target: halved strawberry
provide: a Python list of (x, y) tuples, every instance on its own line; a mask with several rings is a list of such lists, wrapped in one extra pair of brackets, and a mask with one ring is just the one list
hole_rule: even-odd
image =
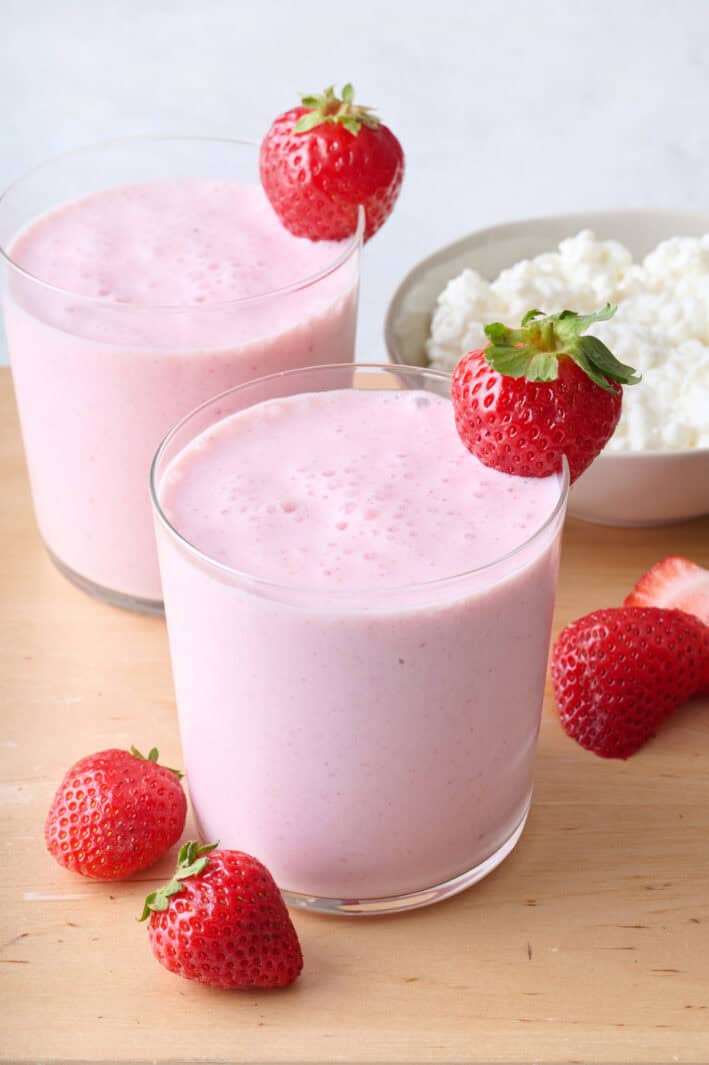
[[(707, 628), (706, 644), (709, 648), (709, 571), (681, 556), (669, 556), (659, 562), (642, 576), (624, 602), (624, 606), (648, 606), (679, 609), (699, 619)], [(709, 649), (705, 653), (704, 676), (695, 695), (702, 696), (709, 694)]]
[(651, 607), (621, 607), (598, 610), (569, 624), (559, 635), (552, 652), (551, 676), (561, 723), (566, 733), (584, 747), (603, 757), (626, 759), (638, 750), (679, 706), (694, 695), (706, 680), (709, 661), (709, 628), (686, 612)]
[(705, 624), (709, 624), (709, 571), (681, 556), (668, 556), (655, 565), (641, 577), (630, 594), (625, 598), (625, 606), (651, 606), (681, 609), (700, 618)]

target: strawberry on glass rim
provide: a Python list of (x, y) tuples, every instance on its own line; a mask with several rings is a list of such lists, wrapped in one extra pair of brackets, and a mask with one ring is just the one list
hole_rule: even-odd
[(640, 379), (633, 368), (620, 362), (599, 338), (584, 333), (592, 324), (610, 319), (617, 309), (609, 304), (599, 311), (585, 316), (569, 310), (547, 316), (537, 309), (527, 312), (519, 328), (510, 328), (500, 322), (484, 326), (490, 345), (462, 356), (453, 374), (452, 395), (457, 430), (464, 445), (484, 464), (506, 473), (529, 477), (545, 477), (561, 469), (563, 455), (567, 458), (572, 483), (581, 475), (610, 439), (620, 418), (623, 385), (636, 384)]
[(290, 109), (275, 119), (263, 140), (260, 150), (260, 175), (263, 188), (273, 208), (283, 224), (294, 235), (317, 240), (342, 240), (356, 232), (359, 205), (364, 208), (366, 219), (365, 240), (369, 240), (387, 219), (399, 194), (404, 172), (404, 155), (399, 141), (368, 106), (354, 104), (354, 87), (348, 82), (339, 98), (331, 86), (320, 94), (303, 96), (301, 106)]

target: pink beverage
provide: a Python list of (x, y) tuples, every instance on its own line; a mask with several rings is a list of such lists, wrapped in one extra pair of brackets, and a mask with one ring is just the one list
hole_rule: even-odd
[(524, 480), (485, 468), (464, 449), (455, 431), (447, 374), (380, 367), (311, 369), (257, 382), (214, 399), (179, 425), (160, 448), (154, 471), (159, 550), (183, 748), (191, 796), (203, 837), (255, 854), (267, 864), (292, 903), (338, 912), (383, 912), (425, 904), (463, 889), (494, 868), (515, 845), (528, 812), (556, 583), (560, 533), (568, 487), (565, 476)]
[[(344, 243), (313, 242), (294, 237), (282, 227), (256, 180), (256, 148), (234, 142), (136, 141), (90, 150), (82, 162), (92, 170), (83, 185), (74, 180), (82, 154), (34, 172), (12, 189), (0, 205), (0, 236), (9, 262), (4, 314), (38, 525), (51, 556), (72, 580), (108, 601), (148, 610), (160, 609), (161, 592), (148, 489), (149, 464), (161, 439), (176, 421), (210, 396), (258, 376), (305, 365), (352, 361), (354, 345), (360, 235)], [(66, 193), (86, 190), (88, 181), (99, 189), (72, 199)], [(115, 183), (134, 174), (142, 180)]]

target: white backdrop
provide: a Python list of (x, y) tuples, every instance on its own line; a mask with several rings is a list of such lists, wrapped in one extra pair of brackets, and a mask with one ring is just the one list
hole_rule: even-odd
[(0, 182), (3, 186), (50, 155), (115, 135), (155, 132), (204, 132), (259, 140), (274, 115), (297, 102), (297, 93), (352, 79), (362, 102), (374, 104), (402, 141), (407, 157), (407, 175), (395, 215), (365, 251), (358, 346), (360, 357), (383, 358), (382, 321), (388, 299), (403, 273), (424, 254), (472, 229), (496, 221), (556, 211), (611, 206), (709, 206), (709, 2), (705, 0), (479, 0), (357, 0), (116, 0), (0, 0), (0, 99), (2, 103)]

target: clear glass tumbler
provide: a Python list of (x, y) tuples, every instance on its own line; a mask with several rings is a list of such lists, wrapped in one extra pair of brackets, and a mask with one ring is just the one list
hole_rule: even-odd
[(150, 462), (162, 437), (177, 420), (212, 395), (258, 376), (291, 368), (353, 359), (363, 216), (354, 238), (342, 243), (324, 269), (278, 289), (268, 285), (268, 263), (256, 263), (266, 278), (261, 294), (227, 302), (181, 303), (178, 295), (166, 305), (122, 301), (118, 291), (88, 296), (49, 285), (13, 261), (13, 243), (35, 220), (95, 192), (149, 182), (194, 180), (258, 184), (258, 147), (238, 140), (170, 138), (126, 138), (59, 157), (30, 172), (0, 197), (0, 263), (3, 275), (5, 323), (37, 521), (50, 557), (68, 578), (93, 595), (118, 605), (149, 612), (162, 611), (160, 583), (147, 487)]
[(232, 414), (273, 398), (336, 389), (421, 389), (449, 398), (450, 376), (415, 368), (358, 365), (311, 368), (268, 377), (226, 392), (193, 411), (168, 434), (152, 463), (151, 484), (183, 752), (192, 801), (203, 838), (255, 854), (269, 866), (290, 904), (327, 912), (354, 914), (394, 912), (435, 902), (468, 887), (495, 868), (518, 842), (528, 812), (556, 586), (560, 537), (568, 493), (568, 471), (558, 477), (558, 498), (549, 519), (506, 556), (470, 572), (391, 589), (334, 590), (273, 583), (233, 569), (198, 550), (169, 521), (161, 506), (161, 483), (172, 461), (199, 434)]

